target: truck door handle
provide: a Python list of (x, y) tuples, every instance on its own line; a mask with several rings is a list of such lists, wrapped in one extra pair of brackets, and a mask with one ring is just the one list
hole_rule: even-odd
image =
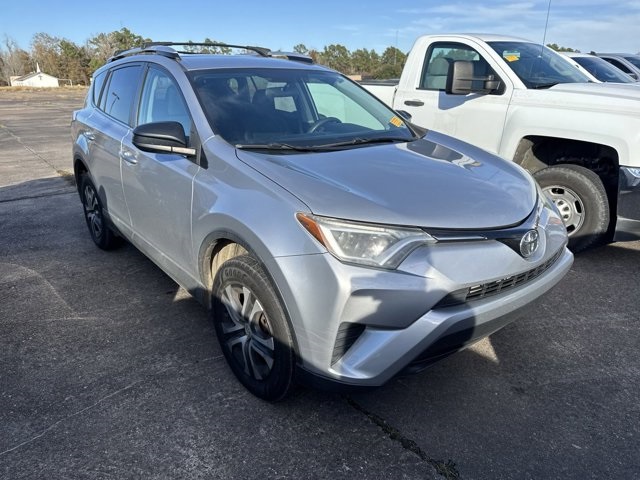
[(424, 102), (420, 100), (408, 100), (404, 101), (404, 104), (408, 106), (423, 106), (424, 104)]
[(120, 153), (120, 158), (124, 161), (128, 163), (133, 165), (137, 164), (137, 160), (134, 153), (128, 150), (121, 150)]

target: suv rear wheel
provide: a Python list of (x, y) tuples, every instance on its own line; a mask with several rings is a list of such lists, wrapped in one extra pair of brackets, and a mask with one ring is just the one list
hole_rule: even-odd
[(110, 228), (104, 214), (101, 201), (93, 183), (87, 174), (83, 174), (80, 179), (80, 194), (82, 202), (85, 219), (92, 239), (97, 246), (104, 250), (109, 250), (115, 248), (120, 244), (119, 239)]

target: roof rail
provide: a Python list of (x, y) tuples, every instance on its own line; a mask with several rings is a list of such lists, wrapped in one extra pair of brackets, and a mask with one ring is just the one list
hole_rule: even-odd
[[(195, 46), (206, 47), (237, 48), (255, 52), (261, 56), (265, 57), (270, 55), (270, 49), (264, 47), (243, 45), (228, 44), (220, 42), (148, 42), (143, 45), (143, 47), (150, 47), (163, 46), (167, 47), (180, 46)], [(181, 53), (192, 53), (190, 52), (178, 52)]]
[(115, 61), (119, 59), (134, 55), (143, 54), (158, 54), (166, 57), (175, 59), (179, 58), (179, 54), (174, 49), (160, 45), (147, 47), (146, 44), (141, 47), (137, 47), (127, 50), (119, 50), (115, 51), (113, 56), (108, 59), (107, 62), (108, 63)]
[(296, 61), (304, 63), (311, 64), (315, 63), (312, 57), (308, 55), (303, 54), (294, 52), (271, 51), (269, 56), (277, 58), (285, 58), (292, 61)]
[(214, 42), (204, 42), (200, 43), (192, 42), (146, 42), (142, 46), (126, 50), (118, 50), (106, 61), (109, 63), (129, 56), (141, 54), (156, 54), (164, 56), (168, 58), (177, 59), (183, 54), (189, 54), (194, 52), (176, 50), (174, 47), (178, 46), (203, 47), (238, 48), (254, 52), (263, 57), (285, 58), (289, 60), (312, 64), (315, 62), (310, 56), (293, 52), (283, 52), (279, 51), (273, 52), (269, 49), (264, 47), (241, 45), (230, 44)]

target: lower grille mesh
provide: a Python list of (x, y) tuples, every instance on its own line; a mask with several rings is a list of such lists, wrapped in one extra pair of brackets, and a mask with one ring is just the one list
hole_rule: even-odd
[(535, 268), (519, 274), (495, 281), (476, 285), (449, 294), (440, 301), (434, 308), (438, 308), (447, 307), (460, 304), (498, 294), (525, 284), (544, 273), (559, 259), (563, 252), (561, 248), (556, 254), (544, 263)]

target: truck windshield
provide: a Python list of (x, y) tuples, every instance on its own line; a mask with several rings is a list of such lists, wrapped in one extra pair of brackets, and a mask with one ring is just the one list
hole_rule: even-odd
[(299, 69), (254, 69), (224, 69), (198, 70), (190, 73), (190, 79), (213, 130), (228, 142), (242, 148), (269, 148), (294, 151), (328, 148), (349, 148), (368, 143), (409, 141), (415, 139), (414, 133), (396, 113), (363, 89), (337, 73)]
[(559, 54), (548, 48), (534, 43), (505, 41), (503, 42), (489, 42), (489, 44), (497, 53), (513, 72), (517, 75), (527, 88), (537, 89), (542, 88), (548, 88), (560, 83), (580, 83), (589, 82), (588, 77), (578, 70), (568, 61)]

